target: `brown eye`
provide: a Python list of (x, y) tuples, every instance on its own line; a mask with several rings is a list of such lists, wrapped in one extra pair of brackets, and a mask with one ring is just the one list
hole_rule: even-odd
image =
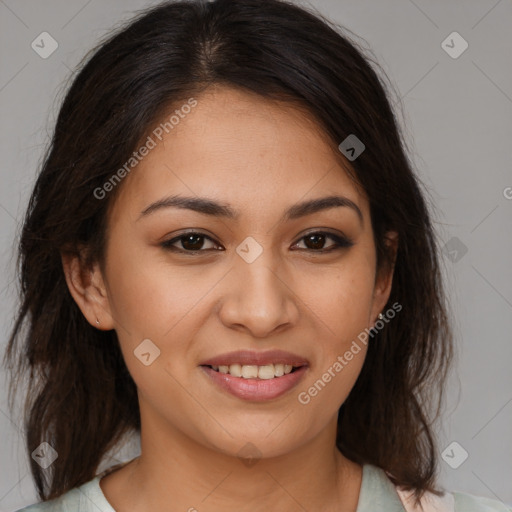
[(326, 235), (322, 234), (314, 234), (304, 237), (304, 239), (307, 247), (313, 249), (323, 249), (323, 247), (325, 243), (327, 238)]
[[(205, 252), (211, 250), (222, 250), (216, 242), (208, 236), (199, 232), (190, 232), (181, 235), (170, 240), (162, 242), (161, 245), (164, 249), (172, 251), (184, 253)], [(299, 240), (304, 240), (305, 248), (299, 247), (302, 250), (308, 250), (312, 252), (329, 252), (337, 249), (346, 248), (354, 245), (352, 241), (345, 237), (326, 232), (315, 232), (307, 234)], [(335, 242), (324, 248), (328, 239)], [(204, 247), (209, 243), (211, 247)], [(297, 248), (298, 242), (295, 246)]]
[[(169, 250), (175, 250), (181, 252), (193, 252), (211, 249), (216, 247), (208, 247), (204, 250), (205, 241), (208, 241), (215, 246), (214, 241), (209, 237), (201, 233), (191, 232), (172, 239), (173, 240), (166, 241), (161, 244), (162, 247)], [(177, 244), (180, 243), (182, 247), (176, 247), (175, 244)]]
[[(315, 252), (326, 252), (341, 248), (349, 247), (353, 245), (352, 241), (344, 237), (339, 236), (332, 233), (324, 232), (315, 232), (307, 235), (301, 238), (304, 242), (306, 246), (305, 249), (309, 249)], [(328, 248), (324, 248), (327, 239), (334, 240), (334, 244), (331, 244)]]

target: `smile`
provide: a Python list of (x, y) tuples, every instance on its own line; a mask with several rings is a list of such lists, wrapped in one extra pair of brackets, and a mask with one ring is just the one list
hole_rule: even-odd
[(243, 365), (239, 364), (223, 365), (212, 365), (210, 366), (213, 370), (223, 374), (228, 374), (236, 377), (240, 377), (246, 379), (256, 379), (254, 378), (265, 380), (281, 377), (290, 373), (301, 366), (294, 366), (287, 364), (277, 364), (272, 364), (259, 366), (257, 365)]
[[(271, 400), (283, 396), (297, 386), (306, 373), (308, 366), (294, 367), (290, 365), (292, 369), (286, 368), (289, 373), (285, 373), (284, 365), (268, 365), (262, 366), (233, 364), (229, 366), (222, 366), (216, 370), (211, 366), (203, 365), (199, 367), (204, 373), (208, 377), (208, 381), (218, 389), (245, 401), (260, 402)], [(236, 373), (238, 370), (248, 376), (235, 376), (230, 373), (232, 367), (236, 367), (233, 371)], [(283, 375), (276, 376), (281, 370), (280, 366), (283, 366)], [(227, 370), (225, 374), (220, 369)], [(258, 372), (258, 378), (253, 376)], [(263, 377), (259, 376), (261, 370)]]

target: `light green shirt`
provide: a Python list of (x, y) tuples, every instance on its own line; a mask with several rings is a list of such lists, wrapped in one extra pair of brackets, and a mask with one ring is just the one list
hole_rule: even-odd
[[(105, 472), (104, 472), (93, 479), (55, 499), (33, 505), (20, 509), (15, 512), (115, 512), (114, 508), (110, 505), (102, 491), (99, 482)], [(385, 472), (381, 469), (371, 465), (364, 465), (359, 499), (357, 508), (357, 512), (404, 512), (404, 508), (396, 492), (393, 484), (388, 478)], [(512, 507), (505, 505), (499, 501), (464, 493), (454, 492), (455, 512), (512, 512)]]

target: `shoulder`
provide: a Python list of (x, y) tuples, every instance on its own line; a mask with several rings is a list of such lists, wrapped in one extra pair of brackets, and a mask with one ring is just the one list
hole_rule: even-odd
[(98, 477), (95, 478), (78, 487), (73, 488), (59, 497), (30, 505), (14, 512), (69, 512), (73, 511), (88, 512), (112, 512), (113, 510), (106, 501), (99, 490)]
[[(361, 505), (356, 512), (373, 512), (375, 500), (386, 504), (386, 510), (420, 512), (420, 508), (416, 507), (413, 492), (404, 490), (394, 485), (385, 470), (365, 464), (363, 477), (362, 496), (366, 500), (361, 500)], [(512, 506), (498, 500), (457, 491), (452, 491), (440, 496), (427, 492), (422, 496), (421, 503), (424, 512), (434, 511), (439, 512), (512, 512)], [(369, 500), (366, 495), (371, 496)]]
[(50, 500), (33, 504), (25, 507), (14, 512), (64, 512), (72, 510), (74, 506), (78, 510), (79, 501), (75, 496), (74, 489), (57, 498)]
[(74, 511), (83, 512), (115, 512), (103, 493), (100, 485), (100, 481), (102, 477), (126, 465), (132, 461), (128, 460), (109, 467), (87, 482), (70, 490), (62, 495), (54, 499), (36, 503), (15, 511), (16, 512), (70, 512)]
[(49, 502), (45, 502), (41, 503), (37, 503), (17, 510), (14, 512), (48, 512), (57, 510), (61, 510), (61, 506), (60, 508), (53, 508), (49, 507)]
[(500, 501), (493, 499), (483, 497), (461, 492), (453, 492), (455, 507), (455, 512), (512, 512), (512, 505), (508, 505)]
[[(512, 512), (512, 506), (506, 504), (498, 500), (462, 492), (445, 492), (441, 497), (426, 491), (421, 500), (421, 504), (425, 512), (506, 512)], [(401, 498), (405, 511), (415, 512), (419, 510), (416, 506), (412, 504), (412, 493), (407, 493), (397, 488), (396, 490)]]

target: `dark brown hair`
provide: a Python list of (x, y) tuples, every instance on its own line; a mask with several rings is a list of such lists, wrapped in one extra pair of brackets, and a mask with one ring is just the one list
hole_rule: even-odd
[(223, 84), (271, 99), (302, 105), (323, 128), (334, 149), (353, 132), (367, 147), (350, 167), (369, 199), (379, 269), (392, 264), (384, 239), (388, 229), (398, 231), (399, 243), (389, 304), (400, 303), (403, 310), (371, 339), (362, 372), (339, 413), (337, 446), (344, 455), (355, 462), (374, 464), (390, 473), (395, 483), (416, 489), (417, 498), (426, 490), (436, 490), (437, 452), (433, 427), (443, 404), (442, 388), (452, 355), (452, 335), (440, 271), (439, 252), (424, 187), (408, 159), (404, 140), (376, 63), (348, 32), (314, 12), (280, 0), (168, 1), (142, 13), (102, 43), (85, 62), (71, 84), (60, 109), (53, 136), (29, 202), (19, 244), (20, 303), (5, 357), (13, 374), (9, 391), (9, 406), (19, 378), (30, 369), (30, 382), (23, 412), (28, 454), (45, 440), (58, 452), (58, 459), (45, 471), (29, 457), (36, 488), (42, 500), (52, 499), (92, 479), (106, 452), (117, 444), (125, 433), (141, 431), (136, 387), (124, 363), (115, 330), (103, 332), (89, 325), (69, 292), (63, 272), (61, 254), (87, 248), (88, 262), (103, 261), (108, 214), (122, 183), (100, 201), (94, 194), (127, 160), (154, 123), (170, 108), (216, 84)]

